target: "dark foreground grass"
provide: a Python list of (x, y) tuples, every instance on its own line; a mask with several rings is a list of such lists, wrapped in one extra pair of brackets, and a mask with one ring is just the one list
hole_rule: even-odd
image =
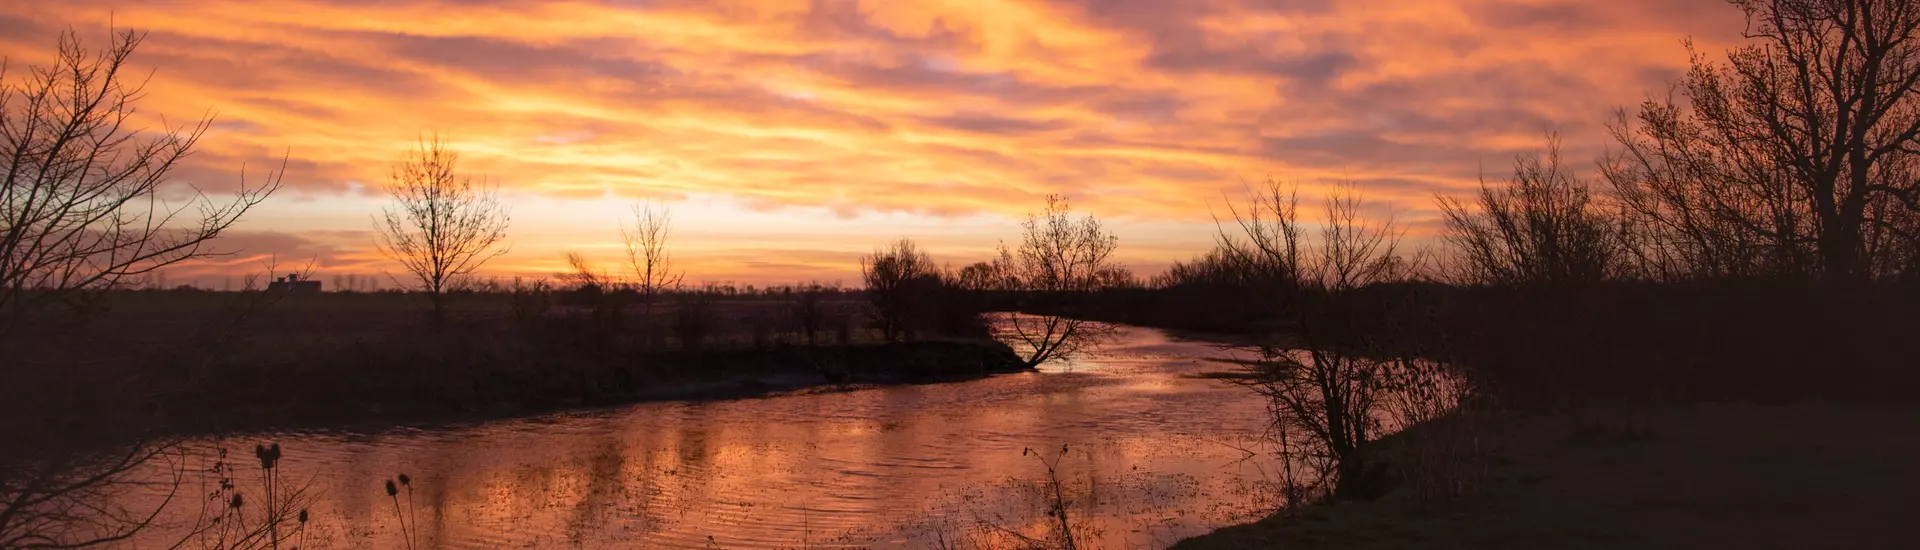
[[(1480, 432), (1490, 453), (1483, 475), (1464, 495), (1445, 499), (1423, 499), (1410, 481), (1378, 500), (1310, 506), (1184, 541), (1173, 547), (1186, 550), (1244, 549), (1545, 548), (1912, 548), (1916, 543), (1912, 530), (1914, 490), (1920, 486), (1920, 439), (1920, 405), (1850, 405), (1804, 402), (1778, 405), (1695, 404), (1635, 413), (1574, 416), (1508, 416), (1491, 420)], [(1383, 454), (1405, 467), (1422, 426), (1379, 442)]]

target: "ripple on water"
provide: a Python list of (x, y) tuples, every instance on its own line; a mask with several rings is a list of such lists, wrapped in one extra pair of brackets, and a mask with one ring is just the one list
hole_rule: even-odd
[(1062, 443), (1070, 450), (1057, 464), (1080, 518), (1102, 547), (1159, 547), (1215, 527), (1250, 519), (1271, 508), (1271, 468), (1243, 454), (1265, 429), (1264, 406), (1254, 395), (1224, 382), (1188, 376), (1222, 368), (1211, 360), (1232, 355), (1215, 344), (1181, 341), (1154, 330), (1122, 327), (1118, 338), (1094, 355), (1061, 367), (950, 384), (881, 387), (702, 403), (666, 402), (425, 429), (396, 429), (373, 433), (291, 433), (274, 436), (287, 450), (284, 473), (310, 480), (316, 497), (308, 548), (404, 547), (392, 500), (383, 493), (382, 482), (400, 471), (412, 475), (419, 541), (427, 548), (705, 548), (711, 540), (723, 548), (780, 548), (832, 544), (896, 548), (926, 547), (936, 538), (990, 537), (999, 530), (1037, 529), (1045, 525), (1042, 464), (1021, 449), (1036, 448), (1053, 457)]

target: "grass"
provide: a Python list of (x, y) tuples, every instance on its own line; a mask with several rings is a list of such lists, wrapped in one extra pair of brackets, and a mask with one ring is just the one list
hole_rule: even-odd
[[(701, 303), (706, 323), (697, 346), (676, 338), (677, 305), (668, 301), (643, 318), (634, 307), (614, 315), (559, 304), (530, 317), (515, 308), (511, 294), (461, 296), (444, 326), (430, 325), (423, 298), (394, 293), (337, 293), (282, 297), (263, 307), (257, 293), (167, 292), (115, 292), (82, 324), (48, 327), (16, 348), (19, 359), (0, 368), (15, 383), (0, 389), (0, 413), (18, 422), (4, 422), (7, 432), (46, 429), (35, 418), (51, 418), (72, 426), (41, 435), (191, 433), (255, 429), (377, 425), (510, 414), (657, 399), (743, 396), (816, 385), (940, 381), (1015, 369), (1012, 350), (990, 339), (966, 336), (908, 342), (883, 342), (863, 328), (808, 346), (784, 301), (768, 297), (718, 299)], [(860, 302), (829, 302), (847, 324), (854, 323)]]
[[(1438, 501), (1420, 497), (1411, 482), (1379, 499), (1310, 506), (1184, 541), (1173, 548), (1191, 550), (1265, 549), (1522, 548), (1891, 548), (1910, 546), (1911, 489), (1920, 486), (1920, 442), (1905, 434), (1920, 433), (1920, 407), (1909, 405), (1848, 405), (1819, 402), (1772, 405), (1696, 404), (1625, 414), (1566, 416), (1510, 416), (1494, 420), (1485, 433), (1496, 442), (1484, 478), (1461, 496)], [(1379, 442), (1389, 461), (1407, 461), (1421, 426)]]

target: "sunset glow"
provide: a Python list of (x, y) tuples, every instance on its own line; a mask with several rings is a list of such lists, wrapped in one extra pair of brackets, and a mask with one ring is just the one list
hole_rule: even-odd
[(14, 71), (48, 62), (56, 35), (65, 28), (104, 44), (107, 25), (150, 32), (134, 63), (153, 74), (139, 107), (149, 129), (218, 115), (180, 179), (214, 191), (287, 156), (287, 188), (219, 242), (237, 255), (168, 272), (174, 281), (213, 284), (221, 277), (255, 271), (271, 255), (284, 264), (314, 261), (320, 277), (392, 270), (374, 249), (370, 219), (384, 201), (377, 188), (391, 166), (423, 134), (439, 133), (461, 152), (464, 170), (499, 186), (512, 207), (511, 252), (489, 267), (490, 274), (543, 276), (561, 270), (565, 251), (613, 263), (627, 205), (653, 199), (674, 209), (676, 251), (694, 280), (782, 283), (803, 279), (855, 281), (858, 256), (897, 236), (914, 237), (945, 264), (983, 259), (1048, 192), (1067, 195), (1076, 209), (1107, 219), (1121, 239), (1120, 259), (1143, 276), (1206, 248), (1226, 199), (1246, 183), (1272, 177), (1312, 188), (1349, 180), (1419, 234), (1432, 229), (1434, 194), (1463, 192), (1484, 175), (1500, 177), (1515, 152), (1537, 148), (1548, 130), (1565, 135), (1569, 158), (1584, 164), (1608, 145), (1603, 126), (1613, 110), (1665, 92), (1686, 65), (1685, 38), (1711, 51), (1739, 38), (1740, 14), (1719, 0), (1594, 2), (1542, 0), (1242, 0), (1147, 2), (1115, 0), (471, 2), (267, 1), (241, 3), (204, 1), (22, 1), (0, 6), (0, 50)]

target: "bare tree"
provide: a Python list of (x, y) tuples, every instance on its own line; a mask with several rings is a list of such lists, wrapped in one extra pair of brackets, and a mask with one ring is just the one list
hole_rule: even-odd
[[(20, 411), (42, 410), (23, 403), (42, 398), (50, 380), (71, 374), (33, 358), (47, 349), (18, 331), (44, 319), (49, 306), (77, 304), (111, 290), (135, 286), (167, 266), (216, 255), (210, 243), (279, 188), (282, 170), (269, 171), (262, 185), (248, 186), (244, 170), (231, 199), (217, 200), (193, 185), (171, 186), (175, 169), (188, 157), (212, 122), (210, 116), (186, 127), (165, 129), (156, 135), (131, 126), (145, 81), (141, 75), (129, 78), (127, 63), (146, 35), (133, 31), (115, 32), (105, 50), (87, 49), (73, 31), (61, 34), (52, 66), (31, 66), (20, 76), (0, 62), (0, 205), (0, 357), (0, 386)], [(9, 414), (0, 424), (9, 448), (0, 452), (0, 548), (82, 548), (124, 541), (150, 524), (178, 492), (179, 484), (146, 484), (136, 479), (175, 449), (169, 442), (144, 441), (116, 446), (77, 440), (105, 436), (95, 432), (118, 426), (109, 422), (95, 430), (73, 430), (83, 419), (48, 419)], [(128, 506), (114, 497), (143, 489), (161, 490), (157, 506)]]
[(1270, 181), (1266, 190), (1253, 193), (1246, 209), (1234, 209), (1238, 233), (1221, 230), (1222, 255), (1238, 259), (1235, 264), (1258, 274), (1244, 277), (1278, 286), (1271, 315), (1287, 320), (1276, 332), (1252, 335), (1261, 360), (1249, 366), (1243, 383), (1268, 399), (1285, 453), (1313, 460), (1333, 475), (1339, 490), (1359, 490), (1367, 464), (1362, 445), (1378, 435), (1384, 405), (1383, 394), (1427, 372), (1426, 366), (1395, 340), (1395, 323), (1379, 321), (1396, 315), (1358, 298), (1360, 290), (1371, 285), (1405, 280), (1418, 266), (1399, 255), (1400, 231), (1391, 219), (1370, 223), (1361, 216), (1363, 204), (1357, 192), (1349, 188), (1335, 191), (1324, 203), (1325, 219), (1313, 243), (1298, 217), (1294, 192)]
[(1302, 228), (1298, 221), (1298, 190), (1269, 179), (1262, 190), (1248, 189), (1248, 200), (1244, 208), (1227, 203), (1234, 222), (1233, 228), (1223, 227), (1216, 233), (1218, 257), (1217, 267), (1233, 271), (1223, 279), (1236, 280), (1254, 287), (1269, 287), (1280, 294), (1272, 297), (1273, 305), (1285, 307), (1279, 300), (1289, 299), (1297, 292), (1303, 278)]
[(963, 290), (974, 292), (986, 292), (1006, 289), (1012, 286), (1004, 278), (995, 267), (993, 263), (987, 262), (977, 262), (963, 267), (950, 277), (953, 286)]
[(381, 251), (406, 269), (429, 296), (435, 321), (444, 321), (446, 293), (459, 287), (486, 262), (507, 252), (502, 244), (511, 217), (492, 189), (476, 186), (471, 178), (455, 173), (458, 154), (436, 137), (424, 141), (392, 170), (387, 189), (394, 201), (375, 222)]
[[(198, 458), (194, 448), (175, 436), (154, 437), (142, 426), (144, 414), (101, 404), (80, 413), (45, 395), (76, 393), (46, 390), (71, 386), (74, 382), (44, 375), (44, 370), (3, 372), (8, 383), (0, 386), (0, 402), (9, 404), (9, 414), (0, 414), (0, 433), (12, 446), (0, 451), (0, 548), (81, 548), (119, 545), (131, 541), (158, 524), (174, 530), (164, 534), (176, 549), (191, 546), (226, 549), (271, 548), (291, 539), (296, 509), (309, 500), (299, 488), (281, 491), (277, 446), (268, 460), (266, 447), (260, 447), (264, 501), (255, 492), (249, 514), (241, 515), (234, 469), (218, 458), (212, 468), (188, 467), (188, 461)], [(241, 329), (245, 322), (287, 295), (259, 288), (255, 283), (280, 270), (270, 260), (261, 275), (247, 276), (247, 293), (221, 320), (183, 338), (190, 353), (172, 358), (149, 357), (156, 365), (172, 361), (203, 365), (226, 353), (248, 332)], [(33, 356), (10, 356), (24, 365), (55, 365)], [(174, 521), (198, 501), (200, 506), (191, 521)], [(90, 332), (79, 339), (92, 344), (100, 335)], [(52, 419), (37, 413), (46, 411), (67, 411)], [(66, 342), (46, 346), (63, 355)], [(124, 399), (128, 396), (109, 393), (99, 397)], [(299, 274), (311, 274), (311, 265)]]
[(1722, 64), (1694, 51), (1691, 69), (1673, 97), (1645, 102), (1634, 117), (1622, 111), (1612, 130), (1623, 149), (1606, 161), (1606, 176), (1644, 229), (1655, 235), (1643, 253), (1690, 275), (1784, 274), (1814, 276), (1835, 283), (1857, 282), (1882, 273), (1900, 249), (1913, 247), (1912, 220), (1920, 211), (1920, 93), (1919, 6), (1908, 0), (1731, 0), (1747, 14), (1747, 36), (1753, 43), (1731, 50)]
[(239, 187), (230, 200), (219, 201), (186, 184), (186, 200), (169, 204), (165, 197), (175, 169), (190, 153), (213, 121), (210, 117), (183, 128), (169, 128), (154, 136), (130, 127), (145, 81), (136, 76), (129, 82), (126, 63), (143, 40), (144, 32), (116, 32), (106, 50), (89, 50), (71, 30), (60, 37), (53, 66), (30, 66), (19, 80), (11, 79), (4, 62), (0, 67), (0, 219), (0, 336), (39, 305), (61, 302), (132, 283), (167, 266), (216, 254), (208, 244), (279, 188), (282, 171), (270, 171), (261, 186), (248, 187), (243, 168)]
[(1261, 282), (1250, 279), (1251, 272), (1224, 248), (1217, 247), (1186, 262), (1174, 261), (1164, 273), (1152, 277), (1148, 283), (1148, 287), (1165, 289), (1186, 286), (1208, 286), (1222, 288), (1244, 288)]
[(633, 274), (635, 287), (641, 296), (643, 315), (650, 319), (653, 305), (660, 293), (679, 287), (685, 272), (676, 271), (668, 245), (672, 223), (671, 212), (664, 207), (647, 204), (633, 206), (634, 227), (630, 228), (623, 227), (622, 236), (626, 249), (629, 267)]
[(1447, 226), (1446, 238), (1462, 255), (1458, 269), (1468, 282), (1495, 284), (1541, 283), (1591, 283), (1622, 275), (1628, 270), (1624, 224), (1592, 200), (1587, 183), (1561, 166), (1558, 136), (1549, 136), (1546, 153), (1517, 156), (1513, 176), (1506, 186), (1499, 189), (1482, 182), (1476, 209), (1448, 196), (1438, 198)]
[[(1119, 278), (1124, 269), (1110, 259), (1119, 239), (1107, 231), (1099, 221), (1091, 216), (1074, 217), (1066, 198), (1049, 194), (1044, 211), (1029, 216), (1023, 224), (1022, 240), (1017, 248), (1002, 243), (993, 269), (1019, 296), (1019, 307), (1042, 306), (1040, 300), (1060, 300), (1074, 294), (1098, 291)], [(1028, 348), (1027, 364), (1033, 365), (1074, 356), (1097, 343), (1110, 333), (1108, 326), (1065, 315), (1026, 314), (1015, 311), (1007, 315), (1008, 331)]]
[(0, 471), (0, 497), (7, 500), (0, 508), (0, 548), (28, 548), (38, 543), (47, 547), (80, 548), (98, 546), (128, 539), (152, 523), (177, 495), (185, 474), (181, 471), (169, 490), (161, 495), (159, 505), (148, 508), (131, 509), (119, 504), (119, 499), (139, 488), (132, 479), (135, 472), (167, 457), (173, 447), (165, 445), (130, 445), (111, 453), (73, 454), (64, 453), (50, 459), (7, 464)]
[(932, 296), (939, 284), (937, 266), (929, 255), (923, 251), (910, 239), (903, 238), (889, 246), (861, 259), (861, 266), (873, 319), (887, 341), (898, 341), (909, 337), (922, 322)]
[[(183, 445), (133, 445), (106, 452), (67, 455), (58, 460), (5, 465), (19, 467), (0, 471), (0, 549), (67, 549), (113, 547), (135, 540), (151, 527), (162, 526), (174, 529), (155, 542), (170, 543), (166, 548), (206, 548), (224, 550), (272, 550), (303, 539), (311, 497), (301, 485), (288, 486), (280, 471), (278, 443), (255, 448), (260, 467), (257, 474), (228, 461), (222, 450), (206, 468), (189, 466), (197, 457)], [(166, 521), (191, 510), (192, 517), (179, 522)], [(260, 484), (247, 490), (249, 476)], [(165, 481), (154, 481), (155, 474), (165, 474)]]
[(571, 295), (576, 306), (585, 306), (589, 324), (585, 326), (584, 335), (596, 341), (601, 348), (610, 345), (623, 330), (625, 323), (626, 296), (616, 287), (613, 277), (579, 253), (566, 253), (566, 258), (571, 271), (560, 274), (559, 279), (571, 286)]
[(816, 345), (818, 333), (826, 328), (828, 313), (828, 306), (825, 302), (826, 293), (837, 290), (817, 281), (813, 281), (792, 289), (789, 307), (789, 312), (795, 325), (803, 335), (807, 345), (811, 346)]
[(569, 252), (565, 254), (570, 271), (559, 275), (560, 279), (570, 284), (578, 290), (585, 292), (598, 293), (610, 291), (611, 278), (582, 255), (578, 253)]

